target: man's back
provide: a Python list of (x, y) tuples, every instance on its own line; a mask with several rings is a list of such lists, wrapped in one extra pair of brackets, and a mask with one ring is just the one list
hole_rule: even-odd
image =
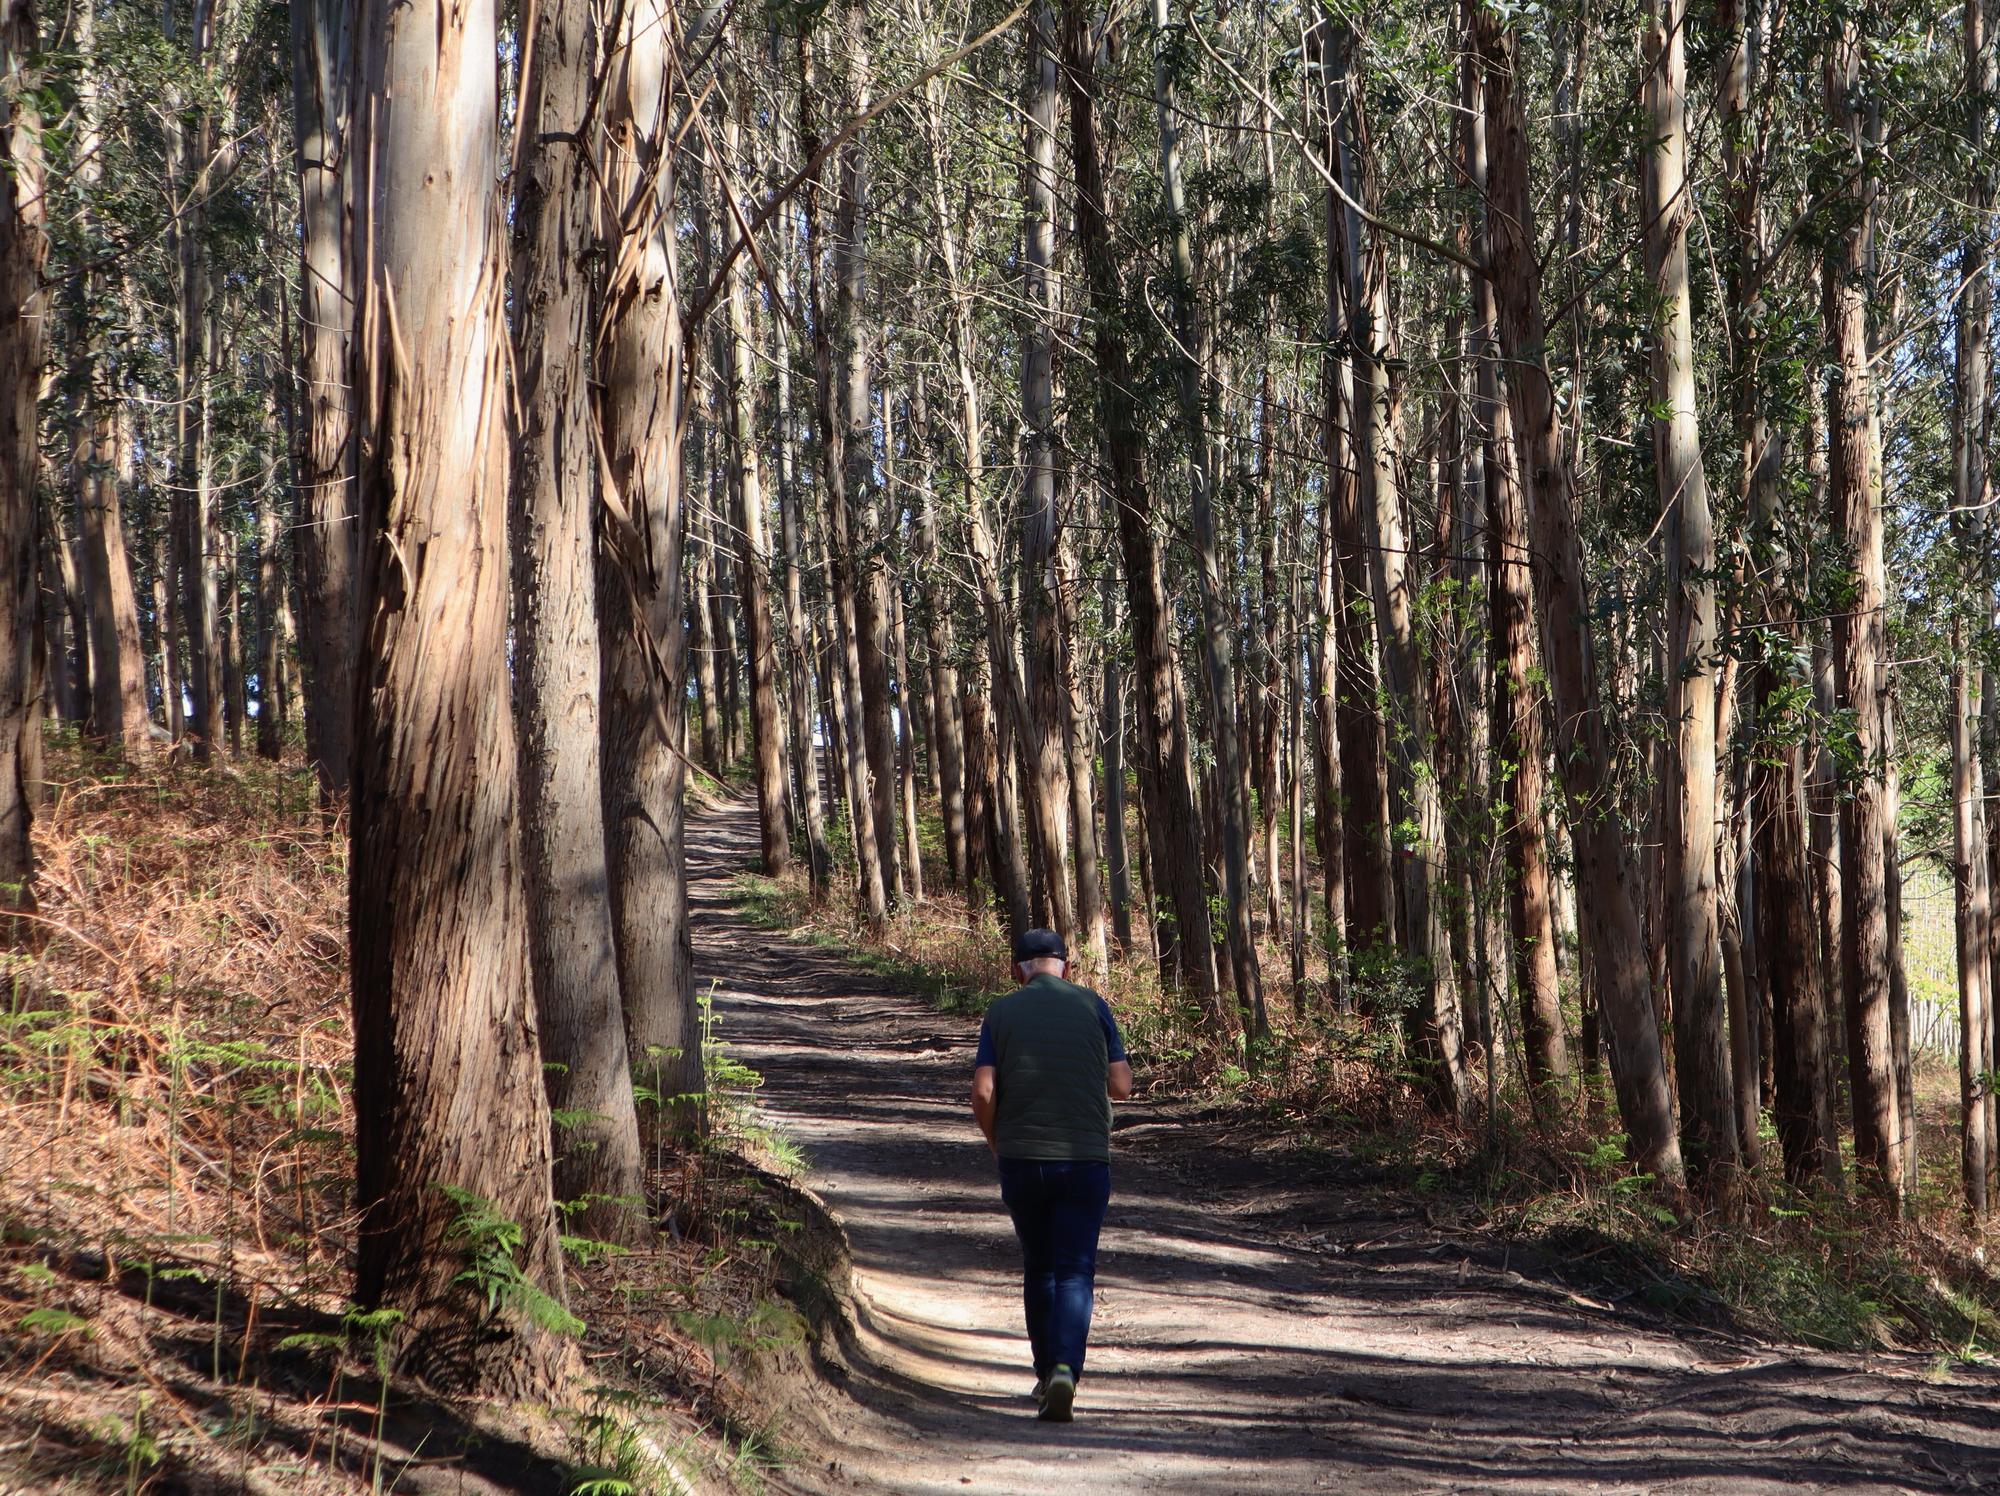
[(1106, 1086), (1110, 1063), (1126, 1057), (1108, 1008), (1096, 993), (1045, 972), (990, 1006), (981, 1033), (977, 1065), (993, 1065), (997, 1082), (996, 1150), (1003, 1159), (1108, 1161), (1111, 1112)]

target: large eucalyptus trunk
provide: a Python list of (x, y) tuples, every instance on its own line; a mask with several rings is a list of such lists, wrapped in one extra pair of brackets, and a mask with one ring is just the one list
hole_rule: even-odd
[(603, 796), (617, 967), (631, 1065), (677, 1124), (699, 1121), (703, 1086), (700, 1014), (695, 1000), (684, 850), (684, 713), (686, 657), (683, 629), (685, 350), (675, 275), (670, 80), (677, 77), (675, 14), (662, 0), (637, 0), (626, 8), (605, 65), (604, 136), (598, 170), (618, 216), (602, 224), (605, 272), (595, 342), (600, 351), (595, 384), (607, 532), (598, 550), (597, 587), (602, 630)]
[(1529, 525), (1545, 665), (1557, 721), (1556, 755), (1571, 811), (1570, 826), (1578, 863), (1577, 888), (1601, 1014), (1611, 1040), (1613, 1080), (1635, 1163), (1665, 1181), (1678, 1183), (1683, 1171), (1638, 913), (1625, 866), (1623, 838), (1609, 780), (1612, 763), (1593, 651), (1575, 506), (1575, 475), (1549, 375), (1530, 182), (1529, 136), (1514, 34), (1496, 13), (1481, 7), (1473, 30), (1484, 67), (1489, 159), (1488, 225), (1501, 355), (1511, 364), (1508, 394)]
[(0, 0), (0, 629), (0, 796), (0, 909), (19, 910), (34, 907), (31, 824), (41, 723), (37, 564), (37, 484), (41, 466), (36, 405), (42, 388), (48, 299), (43, 275), (48, 252), (46, 183), (39, 98), (42, 43), (34, 0)]
[(560, 1297), (563, 1272), (550, 1178), (549, 1125), (529, 972), (518, 836), (507, 644), (505, 338), (494, 4), (475, 0), (449, 12), (364, 0), (357, 17), (357, 147), (372, 164), (371, 189), (353, 200), (354, 235), (372, 272), (361, 290), (354, 347), (364, 460), (359, 472), (365, 641), (356, 723), (349, 901), (355, 1033), (357, 1300), (405, 1312), (406, 1364), (433, 1384), (508, 1397), (547, 1395), (571, 1360), (565, 1342), (515, 1297), (496, 1303), (463, 1272), (468, 1217), (500, 1217), (519, 1231), (513, 1259), (527, 1283)]
[(308, 753), (317, 770), (323, 798), (336, 799), (348, 788), (353, 727), (353, 660), (355, 648), (355, 551), (354, 492), (349, 481), (353, 416), (346, 358), (352, 303), (343, 245), (342, 211), (350, 152), (350, 5), (341, 0), (297, 0), (290, 8), (296, 154), (299, 181), (298, 408), (294, 462), (294, 526), (306, 688), (304, 704)]
[(575, 1210), (568, 1229), (594, 1239), (631, 1245), (644, 1235), (642, 1154), (621, 1003), (606, 849), (598, 699), (602, 664), (595, 570), (598, 498), (590, 397), (592, 182), (586, 144), (575, 137), (588, 112), (599, 38), (588, 0), (548, 0), (536, 10), (531, 59), (522, 87), (520, 169), (512, 220), (518, 428), (511, 476), (514, 678), (529, 959), (550, 1105), (557, 1120), (553, 1174), (556, 1198)]

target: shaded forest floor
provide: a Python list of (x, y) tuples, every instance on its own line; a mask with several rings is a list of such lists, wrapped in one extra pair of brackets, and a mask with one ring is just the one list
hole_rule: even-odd
[[(348, 1304), (351, 1051), (345, 989), (345, 857), (297, 767), (244, 764), (214, 774), (167, 762), (122, 775), (61, 748), (50, 759), (57, 794), (38, 824), (42, 911), (11, 952), (0, 1018), (0, 1492), (431, 1492), (619, 1496), (628, 1491), (1239, 1490), (1972, 1489), (2000, 1477), (1994, 1373), (1967, 1360), (1895, 1353), (1824, 1355), (1669, 1318), (1643, 1289), (1672, 1279), (1661, 1263), (1605, 1236), (1507, 1239), (1461, 1184), (1464, 1141), (1370, 1125), (1302, 1131), (1267, 1086), (1193, 1087), (1170, 1021), (1135, 1011), (1151, 1097), (1120, 1111), (1118, 1200), (1106, 1243), (1097, 1343), (1077, 1426), (1057, 1431), (1030, 1420), (1012, 1241), (963, 1103), (979, 981), (992, 952), (940, 902), (895, 950), (860, 959), (759, 926), (783, 892), (744, 881), (756, 851), (751, 803), (712, 795), (690, 820), (700, 970), (713, 999), (717, 1145), (690, 1156), (657, 1155), (649, 1187), (670, 1231), (647, 1253), (573, 1265), (587, 1375), (568, 1408), (541, 1411), (451, 1403), (379, 1372), (372, 1325)], [(831, 1330), (808, 1364), (800, 1309)], [(821, 1199), (853, 1240), (850, 1271)]]
[(777, 1290), (781, 1242), (800, 1225), (782, 1182), (744, 1161), (766, 1149), (735, 1092), (749, 1077), (719, 1076), (716, 1143), (692, 1155), (656, 1155), (648, 1187), (669, 1230), (647, 1252), (571, 1265), (571, 1304), (584, 1320), (584, 1380), (565, 1409), (498, 1408), (434, 1398), (402, 1378), (380, 1376), (378, 1326), (351, 1306), (352, 1047), (346, 987), (346, 842), (318, 816), (311, 779), (298, 765), (244, 761), (214, 773), (168, 759), (124, 772), (57, 742), (49, 758), (53, 798), (37, 815), (40, 911), (8, 952), (0, 1012), (0, 1493), (510, 1493), (537, 1496), (761, 1489), (779, 1461), (756, 1373), (798, 1341), (804, 1327)]
[(926, 999), (965, 995), (989, 949), (960, 951), (953, 979), (921, 978), (907, 943), (882, 955), (903, 981), (751, 921), (772, 915), (771, 893), (737, 876), (756, 853), (754, 810), (743, 800), (691, 824), (699, 966), (716, 988), (717, 1028), (728, 1049), (763, 1074), (762, 1107), (808, 1157), (808, 1175), (853, 1242), (855, 1332), (839, 1396), (824, 1395), (825, 1456), (790, 1477), (829, 1491), (1159, 1491), (1966, 1491), (2000, 1483), (2000, 1379), (1988, 1366), (1909, 1352), (1827, 1353), (1690, 1323), (1657, 1307), (1641, 1284), (1672, 1280), (1639, 1264), (1619, 1290), (1621, 1244), (1600, 1239), (1535, 1250), (1463, 1221), (1448, 1188), (1414, 1188), (1402, 1161), (1384, 1162), (1358, 1131), (1348, 1143), (1273, 1126), (1245, 1108), (1148, 1099), (1121, 1108), (1092, 1359), (1073, 1428), (1033, 1422), (1012, 1237), (964, 1099), (977, 1018)]

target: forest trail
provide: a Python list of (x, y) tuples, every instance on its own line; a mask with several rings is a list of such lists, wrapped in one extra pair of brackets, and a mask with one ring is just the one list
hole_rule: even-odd
[(811, 1161), (806, 1183), (830, 1206), (851, 1239), (861, 1360), (832, 1406), (840, 1443), (780, 1477), (789, 1486), (822, 1492), (1123, 1493), (1460, 1492), (1952, 1492), (2000, 1488), (2000, 1379), (1974, 1368), (1934, 1381), (1919, 1357), (1826, 1355), (1717, 1335), (1673, 1332), (1590, 1306), (1425, 1226), (1415, 1204), (1376, 1186), (1299, 1178), (1300, 1169), (1245, 1153), (1143, 1101), (1120, 1107), (1112, 1210), (1103, 1241), (1091, 1359), (1073, 1426), (1034, 1421), (1014, 1241), (966, 1102), (974, 1020), (937, 1011), (835, 955), (749, 924), (733, 910), (731, 879), (757, 860), (755, 801), (741, 798), (689, 820), (688, 841), (698, 979), (715, 983), (719, 1038), (765, 1077), (761, 1104)]

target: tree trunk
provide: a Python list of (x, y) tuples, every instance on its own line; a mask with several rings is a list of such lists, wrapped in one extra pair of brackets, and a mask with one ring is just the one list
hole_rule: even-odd
[[(1219, 460), (1206, 429), (1206, 397), (1196, 351), (1202, 340), (1195, 324), (1195, 271), (1178, 147), (1178, 111), (1170, 62), (1164, 50), (1155, 53), (1154, 86), (1165, 210), (1170, 234), (1170, 295), (1175, 323), (1176, 388), (1190, 451), (1189, 485), (1203, 627), (1199, 630), (1219, 796), (1226, 927), (1233, 979), (1243, 1027), (1257, 1040), (1269, 1035), (1261, 970), (1250, 922), (1252, 903), (1249, 863), (1250, 812), (1243, 789), (1234, 669), (1235, 633), (1224, 590), (1213, 502)], [(1167, 0), (1151, 0), (1154, 26), (1163, 46), (1169, 29)]]
[[(767, 875), (780, 876), (791, 868), (791, 842), (784, 769), (785, 744), (778, 703), (778, 660), (770, 605), (771, 579), (756, 428), (753, 377), (752, 299), (755, 287), (748, 256), (739, 256), (734, 264), (728, 308), (727, 425), (736, 478), (732, 485), (741, 599), (750, 682), (750, 721), (758, 798), (762, 868)], [(737, 138), (750, 103), (746, 93), (736, 100), (725, 128), (725, 149), (732, 162), (738, 154)]]
[(671, 140), (675, 121), (667, 93), (679, 44), (673, 12), (662, 0), (637, 0), (627, 7), (608, 62), (601, 175), (614, 202), (629, 205), (622, 219), (606, 225), (596, 395), (607, 532), (598, 550), (597, 587), (602, 630), (603, 794), (612, 909), (629, 1060), (648, 1087), (664, 1123), (699, 1124), (704, 1087), (700, 1016), (693, 989), (691, 933), (684, 858), (685, 716), (683, 441), (686, 411), (685, 351), (675, 277)]
[(1995, 1158), (1985, 1093), (1994, 1067), (1991, 979), (1995, 954), (1989, 860), (1983, 811), (1984, 777), (1979, 727), (1983, 716), (1979, 662), (1984, 657), (1993, 577), (1986, 556), (1989, 526), (1985, 510), (1990, 490), (1989, 328), (1993, 309), (1989, 239), (1996, 175), (1986, 153), (1990, 148), (1990, 103), (1996, 84), (1994, 59), (1986, 36), (1986, 0), (1965, 0), (1963, 24), (1965, 91), (1971, 108), (1966, 130), (1976, 166), (1971, 195), (1976, 224), (1961, 249), (1960, 275), (1965, 289), (1958, 317), (1953, 411), (1954, 487), (1953, 531), (1972, 598), (1960, 598), (1954, 614), (1952, 643), (1954, 867), (1961, 1026), (1960, 1073), (1962, 1178), (1968, 1215), (1977, 1222), (1989, 1212), (1988, 1177)]
[[(1850, 188), (1850, 221), (1831, 247), (1824, 269), (1823, 313), (1835, 371), (1829, 390), (1829, 486), (1833, 542), (1849, 570), (1848, 608), (1832, 620), (1839, 705), (1851, 713), (1855, 737), (1841, 810), (1842, 956), (1856, 1157), (1896, 1215), (1904, 1208), (1904, 1162), (1891, 1030), (1891, 941), (1898, 937), (1888, 924), (1886, 849), (1888, 798), (1884, 755), (1885, 647), (1880, 448), (1869, 363), (1866, 272), (1871, 247), (1874, 183), (1864, 171)], [(1861, 85), (1861, 41), (1854, 23), (1846, 22), (1829, 45), (1824, 74), (1830, 123), (1846, 154), (1859, 162), (1864, 134), (1856, 95)]]
[(342, 218), (350, 125), (350, 6), (339, 0), (299, 0), (290, 7), (300, 230), (298, 378), (300, 413), (295, 459), (295, 529), (306, 681), (305, 709), (308, 751), (317, 769), (322, 795), (329, 803), (347, 792), (353, 728), (353, 659), (355, 647), (354, 496), (348, 481), (353, 420), (345, 358), (352, 307), (343, 248)]
[(1061, 38), (1064, 81), (1070, 104), (1070, 143), (1077, 190), (1076, 227), (1092, 307), (1099, 407), (1131, 612), (1139, 778), (1152, 850), (1152, 867), (1169, 907), (1160, 911), (1157, 940), (1163, 976), (1170, 984), (1187, 988), (1203, 1005), (1212, 1031), (1221, 1031), (1196, 809), (1188, 769), (1187, 725), (1174, 689), (1172, 625), (1144, 460), (1145, 439), (1132, 389), (1131, 359), (1121, 326), (1124, 292), (1111, 233), (1096, 110), (1096, 42), (1084, 0), (1063, 0)]
[(588, 272), (594, 190), (585, 149), (574, 134), (589, 112), (599, 35), (586, 0), (549, 0), (535, 12), (531, 59), (521, 91), (523, 143), (513, 219), (513, 291), (518, 422), (510, 496), (513, 555), (513, 667), (529, 961), (554, 1133), (554, 1196), (575, 1210), (567, 1229), (589, 1238), (631, 1246), (644, 1235), (642, 1154), (622, 1010), (608, 877), (598, 703), (602, 661), (595, 579), (597, 491), (587, 352), (591, 345), (591, 290)]
[[(890, 880), (882, 855), (865, 737), (850, 500), (850, 468), (845, 455), (854, 378), (860, 378), (864, 419), (866, 408), (866, 366), (859, 343), (861, 329), (850, 325), (859, 288), (859, 207), (853, 195), (859, 187), (859, 162), (853, 152), (842, 154), (836, 220), (830, 236), (823, 229), (821, 174), (808, 182), (803, 210), (808, 239), (809, 294), (815, 373), (815, 414), (819, 425), (823, 532), (829, 558), (831, 639), (836, 658), (830, 689), (839, 691), (850, 837), (855, 851), (863, 913), (872, 928), (880, 930), (887, 921)], [(813, 108), (814, 80), (809, 38), (801, 35), (801, 151), (810, 162), (820, 154)], [(830, 252), (836, 279), (844, 288), (830, 306), (821, 282), (821, 264)], [(860, 16), (851, 16), (846, 23), (858, 28)]]
[[(91, 733), (99, 741), (130, 759), (143, 755), (151, 744), (137, 602), (125, 532), (120, 485), (129, 479), (127, 428), (120, 405), (112, 354), (98, 326), (96, 311), (108, 295), (107, 273), (94, 265), (85, 275), (80, 297), (91, 326), (81, 332), (85, 409), (78, 423), (73, 467), (81, 534), (78, 548), (84, 605), (87, 609)], [(95, 68), (93, 4), (84, 3), (75, 10), (74, 37), (79, 56), (75, 153), (81, 232), (87, 240), (93, 231), (90, 204), (103, 175), (102, 111)]]
[(354, 384), (365, 392), (360, 479), (366, 653), (355, 742), (350, 908), (354, 1003), (359, 1302), (407, 1313), (409, 1365), (434, 1384), (507, 1397), (547, 1396), (570, 1363), (569, 1350), (520, 1292), (493, 1301), (462, 1278), (473, 1222), (500, 1218), (519, 1230), (515, 1259), (527, 1284), (559, 1300), (563, 1275), (550, 1182), (549, 1124), (528, 968), (515, 816), (514, 735), (508, 709), (507, 575), (492, 559), (505, 551), (504, 278), (495, 180), (499, 145), (494, 6), (478, 0), (450, 13), (366, 1), (357, 17), (361, 155), (372, 162), (374, 192), (354, 202), (354, 232), (372, 270), (356, 320)]
[(1687, 242), (1692, 206), (1687, 179), (1685, 0), (1655, 0), (1644, 33), (1650, 143), (1645, 156), (1646, 259), (1654, 297), (1654, 334), (1651, 348), (1654, 458), (1660, 505), (1668, 518), (1669, 702), (1674, 774), (1665, 791), (1669, 810), (1668, 932), (1683, 1154), (1696, 1179), (1712, 1194), (1732, 1188), (1738, 1160), (1728, 1023), (1723, 987), (1718, 903), (1716, 770), (1717, 544), (1698, 431)]
[[(1495, 703), (1490, 722), (1491, 754), (1505, 799), (1502, 826), (1504, 875), (1525, 1069), (1535, 1115), (1544, 1122), (1554, 1122), (1569, 1065), (1562, 1020), (1551, 873), (1544, 830), (1545, 760), (1543, 690), (1534, 667), (1534, 605), (1528, 526), (1509, 400), (1510, 367), (1497, 355), (1493, 283), (1482, 276), (1472, 278), (1473, 322), (1468, 343), (1477, 350), (1475, 420), (1482, 443), (1475, 458), (1487, 513), (1490, 625)], [(1483, 75), (1475, 57), (1465, 62), (1465, 146), (1467, 175), (1474, 199), (1473, 236), (1482, 261), (1492, 255), (1484, 205), (1489, 187)], [(1467, 0), (1468, 28), (1477, 0)]]
[(965, 748), (959, 675), (955, 664), (952, 613), (943, 583), (931, 485), (925, 484), (917, 497), (917, 565), (932, 584), (921, 590), (921, 610), (930, 654), (934, 705), (932, 733), (939, 783), (940, 805), (947, 859), (953, 884), (969, 891), (968, 876)]
[(37, 564), (37, 487), (41, 466), (37, 401), (42, 388), (48, 300), (43, 273), (49, 249), (40, 99), (42, 39), (34, 0), (0, 0), (0, 620), (4, 620), (4, 647), (0, 647), (0, 909), (32, 910), (35, 904), (31, 826), (41, 722)]
[(975, 831), (983, 831), (982, 844), (998, 897), (1004, 906), (1010, 938), (1030, 925), (1025, 863), (1021, 855), (1018, 840), (1009, 835), (1001, 820), (1001, 768), (986, 680), (976, 677), (967, 687), (963, 705), (966, 736), (968, 804)]
[(776, 340), (776, 416), (779, 423), (779, 496), (781, 537), (784, 556), (784, 601), (786, 637), (792, 666), (793, 689), (788, 693), (788, 711), (794, 766), (805, 823), (809, 880), (816, 894), (824, 894), (830, 883), (831, 860), (827, 847), (819, 777), (819, 752), (812, 724), (813, 657), (803, 601), (801, 569), (802, 539), (793, 456), (790, 350), (781, 316), (773, 318)]
[(1611, 759), (1593, 654), (1575, 509), (1574, 475), (1549, 376), (1532, 204), (1525, 100), (1517, 89), (1514, 35), (1495, 14), (1477, 10), (1474, 32), (1484, 65), (1489, 159), (1488, 229), (1501, 353), (1513, 367), (1508, 394), (1531, 537), (1546, 668), (1558, 723), (1556, 754), (1570, 806), (1583, 917), (1588, 930), (1595, 991), (1611, 1043), (1614, 1084), (1635, 1163), (1668, 1183), (1679, 1184), (1683, 1171), (1638, 915), (1624, 871), (1623, 839), (1608, 779)]
[[(1401, 515), (1396, 440), (1398, 394), (1392, 387), (1389, 364), (1397, 355), (1389, 304), (1387, 249), (1378, 230), (1363, 244), (1359, 215), (1350, 207), (1342, 216), (1340, 249), (1346, 274), (1349, 341), (1354, 368), (1353, 427), (1371, 592), (1387, 698), (1397, 716), (1391, 732), (1391, 814), (1395, 823), (1414, 826), (1414, 844), (1399, 848), (1406, 947), (1422, 992), (1410, 1026), (1428, 1071), (1426, 1084), (1440, 1108), (1463, 1119), (1471, 1108), (1440, 884), (1445, 828), (1431, 748), (1432, 726), (1428, 681), (1420, 662), (1409, 568), (1410, 547)], [(1341, 30), (1333, 40), (1335, 66), (1328, 75), (1328, 89), (1338, 91), (1335, 133), (1346, 200), (1368, 202), (1378, 198), (1368, 121), (1358, 89), (1350, 85), (1353, 35)]]

